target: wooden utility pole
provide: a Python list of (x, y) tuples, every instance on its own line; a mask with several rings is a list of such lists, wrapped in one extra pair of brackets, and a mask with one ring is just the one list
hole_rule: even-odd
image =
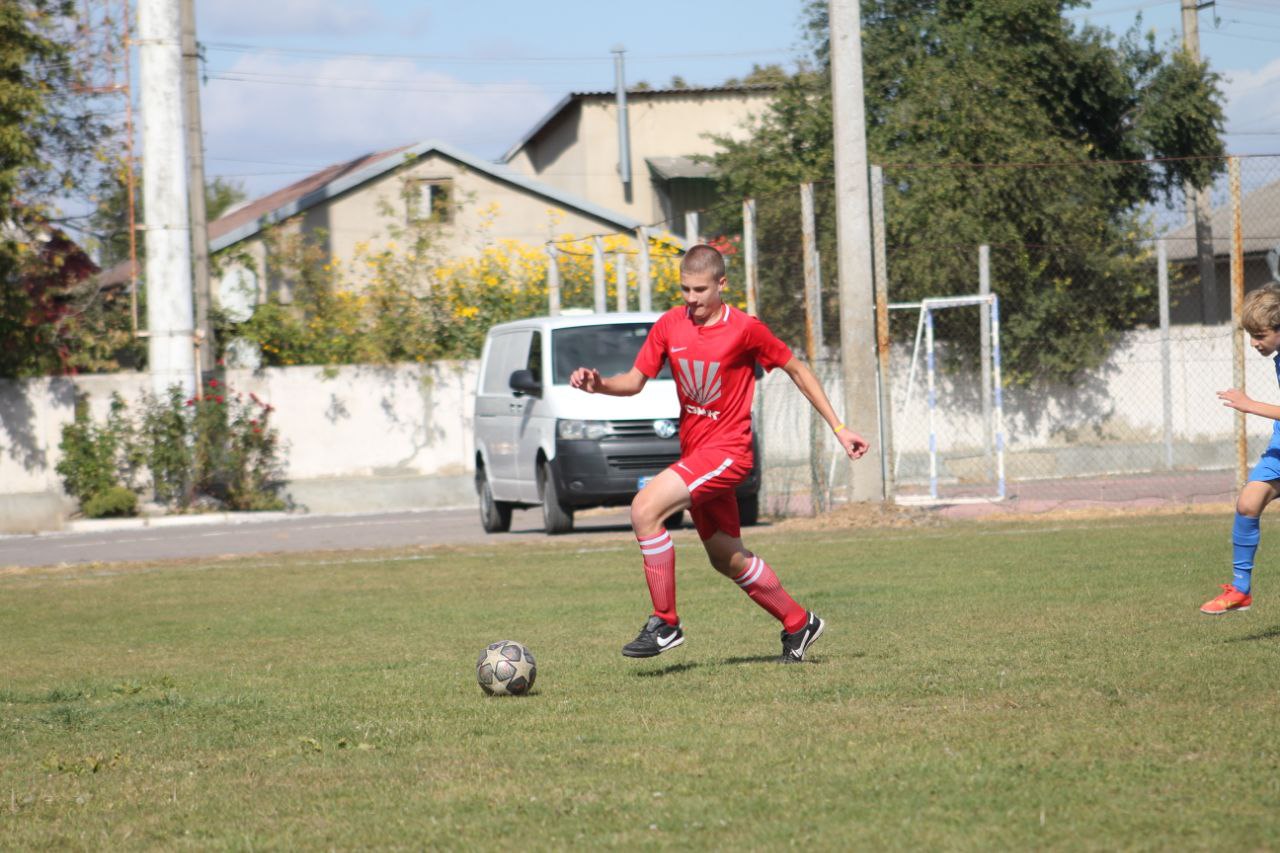
[(199, 55), (195, 25), (194, 0), (182, 0), (180, 9), (182, 66), (188, 172), (188, 192), (191, 233), (191, 254), (196, 330), (201, 336), (199, 348), (200, 369), (208, 372), (213, 369), (215, 349), (212, 326), (210, 320), (211, 292), (205, 192), (205, 174), (199, 84)]
[[(1219, 322), (1218, 307), (1219, 302), (1211, 220), (1212, 206), (1208, 188), (1198, 189), (1189, 183), (1184, 186), (1189, 218), (1194, 222), (1199, 275), (1201, 284), (1202, 316), (1206, 325)], [(1183, 39), (1183, 49), (1195, 62), (1200, 63), (1200, 55), (1198, 31), (1198, 10), (1215, 5), (1213, 1), (1181, 0)]]

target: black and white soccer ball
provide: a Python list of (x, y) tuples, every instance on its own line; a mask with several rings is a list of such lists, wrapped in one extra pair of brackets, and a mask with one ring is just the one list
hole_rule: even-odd
[(482, 690), (489, 695), (524, 695), (532, 689), (536, 676), (536, 664), (533, 654), (522, 644), (508, 639), (489, 644), (481, 653), (476, 664), (477, 681)]

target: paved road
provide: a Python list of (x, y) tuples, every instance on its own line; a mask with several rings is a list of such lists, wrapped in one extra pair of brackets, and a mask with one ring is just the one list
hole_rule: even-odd
[[(545, 536), (539, 509), (514, 512), (511, 533), (486, 535), (480, 527), (477, 510), (469, 508), (357, 515), (275, 517), (270, 520), (175, 525), (169, 519), (164, 526), (140, 527), (136, 521), (115, 525), (103, 524), (91, 532), (80, 532), (0, 537), (0, 566), (40, 566), (102, 562), (142, 561), (323, 550), (373, 549), (454, 544), (540, 540)], [(626, 509), (580, 512), (571, 539), (630, 532)]]

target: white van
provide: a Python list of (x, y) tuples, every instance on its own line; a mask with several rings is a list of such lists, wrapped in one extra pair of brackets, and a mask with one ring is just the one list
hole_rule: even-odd
[[(532, 318), (493, 326), (485, 340), (475, 406), (476, 485), (483, 528), (490, 533), (509, 530), (513, 508), (541, 506), (546, 532), (556, 534), (572, 530), (575, 509), (628, 505), (643, 483), (679, 459), (679, 406), (674, 382), (667, 368), (631, 398), (587, 394), (568, 385), (571, 372), (579, 366), (595, 367), (605, 376), (628, 371), (659, 313), (611, 313)], [(758, 516), (759, 468), (737, 490), (742, 523), (755, 524)], [(679, 515), (667, 523), (674, 527), (680, 523)]]

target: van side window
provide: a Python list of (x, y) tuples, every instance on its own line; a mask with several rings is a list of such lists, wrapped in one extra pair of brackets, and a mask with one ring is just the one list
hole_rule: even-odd
[(488, 358), (485, 367), (481, 390), (485, 394), (508, 395), (512, 393), (509, 384), (510, 377), (513, 371), (526, 367), (529, 357), (530, 344), (534, 333), (530, 330), (520, 330), (494, 336), (491, 340)]
[(490, 339), (489, 350), (481, 385), (483, 394), (502, 394), (508, 391), (507, 383), (509, 372), (503, 372), (505, 366), (509, 364), (507, 353), (513, 336), (507, 335), (499, 335)]
[(532, 374), (535, 381), (542, 383), (542, 332), (538, 331), (533, 334), (526, 367)]

